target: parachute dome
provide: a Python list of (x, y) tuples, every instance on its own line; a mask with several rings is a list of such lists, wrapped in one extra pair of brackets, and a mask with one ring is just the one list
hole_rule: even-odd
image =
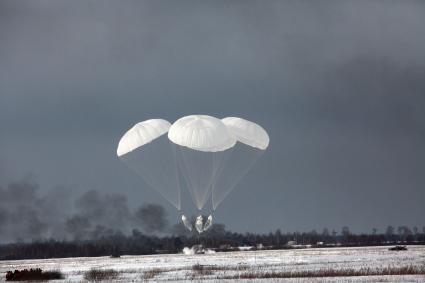
[(255, 123), (241, 118), (233, 117), (227, 117), (221, 120), (236, 138), (239, 141), (249, 146), (264, 150), (268, 147), (269, 141), (269, 137), (266, 131), (262, 127)]
[(168, 121), (161, 119), (151, 119), (136, 124), (130, 129), (125, 133), (119, 142), (117, 150), (117, 155), (121, 156), (134, 150), (141, 146), (147, 144), (166, 133), (167, 133), (171, 125)]
[(189, 115), (181, 118), (174, 123), (169, 130), (168, 134), (168, 138), (174, 143), (194, 150), (206, 152), (214, 152), (223, 151), (234, 146), (236, 142), (236, 138), (234, 136), (223, 123), (221, 120), (207, 115)]

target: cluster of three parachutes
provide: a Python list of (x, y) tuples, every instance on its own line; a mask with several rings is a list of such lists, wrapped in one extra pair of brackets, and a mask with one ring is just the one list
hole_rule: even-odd
[[(118, 157), (130, 168), (140, 176), (148, 185), (156, 190), (178, 210), (182, 211), (181, 195), (183, 184), (189, 193), (197, 209), (202, 211), (207, 201), (211, 199), (213, 212), (234, 188), (242, 178), (251, 168), (268, 146), (269, 142), (269, 137), (266, 131), (256, 123), (238, 117), (228, 117), (221, 120), (207, 115), (191, 115), (180, 118), (172, 124), (163, 119), (151, 119), (136, 124), (124, 134), (119, 143), (117, 151)], [(200, 233), (208, 229), (212, 222), (212, 218), (210, 214), (205, 225), (200, 214), (195, 223), (195, 228)], [(192, 227), (186, 216), (182, 215), (182, 219), (186, 227), (191, 231)]]

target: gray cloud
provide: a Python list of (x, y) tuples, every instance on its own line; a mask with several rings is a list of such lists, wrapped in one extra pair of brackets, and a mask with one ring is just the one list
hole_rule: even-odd
[[(181, 1), (173, 3), (165, 1), (15, 1), (7, 0), (0, 3), (0, 94), (0, 158), (20, 176), (34, 171), (45, 188), (60, 184), (76, 184), (113, 194), (117, 187), (129, 197), (130, 206), (136, 207), (140, 201), (157, 202), (161, 199), (148, 189), (122, 167), (114, 155), (116, 144), (121, 134), (133, 123), (153, 117), (162, 117), (172, 121), (185, 114), (205, 113), (221, 117), (231, 115), (240, 116), (260, 122), (271, 134), (271, 147), (254, 170), (228, 198), (217, 213), (217, 217), (229, 227), (238, 230), (307, 229), (348, 225), (354, 230), (370, 230), (372, 226), (395, 224), (422, 225), (425, 180), (421, 171), (425, 166), (424, 134), (425, 48), (425, 4), (420, 1), (266, 1), (217, 1), (211, 2)], [(177, 217), (173, 211), (169, 217)]]

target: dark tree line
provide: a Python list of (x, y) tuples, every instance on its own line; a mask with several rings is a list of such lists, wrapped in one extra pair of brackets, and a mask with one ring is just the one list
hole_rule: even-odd
[(321, 231), (283, 233), (280, 229), (266, 234), (244, 233), (235, 233), (226, 230), (224, 225), (215, 223), (207, 233), (201, 235), (189, 234), (182, 229), (176, 229), (175, 235), (161, 237), (143, 234), (135, 228), (129, 236), (118, 231), (111, 234), (100, 236), (91, 240), (77, 241), (42, 240), (26, 243), (16, 243), (0, 245), (0, 260), (47, 258), (104, 256), (113, 255), (137, 255), (163, 253), (177, 253), (182, 251), (183, 247), (201, 244), (206, 247), (219, 250), (230, 250), (240, 246), (250, 246), (271, 249), (277, 249), (299, 247), (309, 245), (321, 247), (338, 246), (360, 246), (402, 244), (425, 244), (425, 226), (421, 231), (417, 228), (410, 229), (406, 226), (394, 227), (390, 226), (381, 234), (376, 228), (369, 233), (356, 234), (351, 232), (348, 227), (343, 227), (340, 232), (330, 231), (326, 228)]

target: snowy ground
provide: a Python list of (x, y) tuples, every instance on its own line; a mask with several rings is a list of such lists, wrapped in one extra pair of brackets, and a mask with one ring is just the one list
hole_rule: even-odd
[[(93, 268), (108, 269), (113, 269), (120, 272), (118, 280), (113, 282), (134, 282), (145, 281), (151, 275), (150, 281), (158, 282), (169, 280), (182, 282), (190, 280), (212, 282), (223, 282), (222, 278), (245, 273), (260, 273), (274, 271), (296, 271), (330, 269), (358, 269), (366, 267), (380, 268), (393, 266), (397, 267), (413, 265), (418, 266), (425, 266), (425, 246), (409, 246), (409, 251), (388, 251), (388, 247), (340, 248), (330, 248), (294, 250), (259, 251), (250, 251), (219, 253), (204, 255), (187, 255), (181, 254), (171, 255), (125, 256), (118, 258), (101, 257), (93, 258), (74, 258), (39, 260), (0, 261), (0, 279), (4, 281), (4, 273), (9, 270), (40, 267), (44, 270), (60, 270), (65, 276), (65, 282), (84, 282), (84, 272)], [(374, 276), (294, 279), (256, 279), (255, 282), (425, 282), (425, 275), (410, 275), (408, 276)], [(192, 268), (197, 264), (208, 266), (208, 271), (201, 274)], [(253, 278), (244, 282), (253, 282)], [(226, 280), (230, 282), (235, 280)]]

